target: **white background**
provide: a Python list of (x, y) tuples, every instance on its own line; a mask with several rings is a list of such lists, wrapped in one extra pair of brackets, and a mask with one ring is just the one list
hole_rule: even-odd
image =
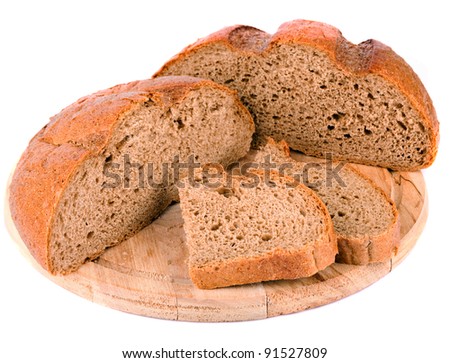
[(157, 1), (115, 1), (99, 2), (93, 1), (17, 1), (1, 2), (0, 14), (1, 190), (5, 190), (9, 174), (30, 138), (59, 110), (84, 95), (119, 83), (148, 78), (171, 56), (193, 41), (225, 26), (241, 23), (272, 32), (283, 22), (297, 18), (323, 21), (338, 27), (348, 39), (356, 43), (373, 37), (391, 46), (408, 61), (422, 79), (434, 102), (441, 124), (441, 143), (437, 162), (424, 172), (429, 192), (429, 220), (417, 245), (407, 259), (389, 275), (363, 291), (333, 304), (301, 313), (254, 322), (211, 324), (166, 321), (131, 315), (94, 304), (60, 288), (40, 275), (21, 254), (2, 224), (0, 228), (0, 289), (0, 362), (44, 361), (49, 362), (121, 362), (121, 349), (179, 348), (192, 349), (214, 348), (262, 350), (266, 347), (326, 347), (329, 351), (326, 362), (404, 362), (408, 361), (449, 362), (449, 272), (450, 238), (448, 233), (449, 179), (449, 61), (448, 54), (450, 29), (444, 1), (379, 1), (374, 2), (320, 1)]

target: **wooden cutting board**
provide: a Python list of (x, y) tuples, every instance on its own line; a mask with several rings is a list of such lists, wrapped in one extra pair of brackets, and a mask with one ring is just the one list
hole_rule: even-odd
[[(390, 172), (385, 169), (362, 166), (356, 167), (369, 176), (392, 197), (399, 209), (402, 241), (397, 255), (387, 262), (364, 266), (355, 266), (336, 263), (311, 277), (290, 281), (279, 281), (210, 290), (198, 290), (189, 279), (187, 268), (187, 253), (179, 205), (173, 205), (158, 219), (138, 234), (118, 246), (109, 249), (96, 261), (86, 263), (76, 272), (64, 277), (50, 275), (35, 262), (21, 240), (10, 218), (8, 207), (5, 214), (9, 219), (7, 223), (9, 231), (25, 255), (42, 274), (59, 285), (91, 301), (122, 311), (152, 317), (175, 320), (212, 322), (254, 320), (302, 311), (336, 301), (367, 287), (387, 274), (402, 261), (413, 247), (423, 229), (427, 216), (427, 194), (422, 172)], [(297, 153), (294, 158), (305, 158)]]

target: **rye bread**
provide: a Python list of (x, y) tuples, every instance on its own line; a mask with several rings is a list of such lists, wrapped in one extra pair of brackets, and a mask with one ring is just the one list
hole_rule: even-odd
[(432, 102), (420, 79), (408, 64), (389, 47), (376, 40), (368, 40), (357, 45), (351, 43), (344, 38), (339, 30), (327, 24), (303, 20), (296, 20), (282, 25), (275, 34), (271, 35), (252, 27), (239, 25), (226, 28), (197, 41), (183, 50), (166, 63), (154, 76), (171, 75), (188, 75), (211, 79), (238, 91), (242, 100), (254, 117), (256, 128), (256, 136), (272, 136), (276, 141), (286, 140), (291, 148), (301, 151), (308, 155), (323, 157), (327, 153), (331, 153), (334, 159), (390, 168), (396, 170), (417, 170), (431, 165), (436, 156), (439, 138), (439, 126)]
[(394, 203), (389, 196), (370, 179), (348, 164), (328, 162), (322, 159), (316, 159), (312, 162), (301, 162), (290, 157), (290, 151), (288, 145), (284, 141), (277, 143), (269, 138), (265, 146), (247, 156), (247, 161), (252, 161), (264, 168), (270, 167), (287, 175), (304, 184), (316, 192), (326, 206), (331, 216), (337, 237), (339, 251), (336, 260), (341, 263), (360, 265), (386, 261), (397, 253), (400, 241), (400, 227), (398, 211)]
[(206, 163), (211, 162), (226, 165), (245, 155), (250, 146), (254, 126), (251, 116), (239, 100), (234, 91), (208, 80), (201, 80), (190, 77), (165, 77), (157, 80), (144, 80), (116, 86), (80, 99), (57, 114), (31, 141), (20, 159), (11, 182), (9, 203), (13, 220), (21, 237), (35, 258), (45, 269), (54, 274), (65, 274), (76, 270), (84, 261), (96, 258), (107, 248), (117, 244), (149, 224), (177, 197), (173, 184), (183, 173), (175, 174), (176, 162)]
[(281, 176), (275, 172), (270, 173), (268, 179), (262, 171), (251, 170), (252, 176), (248, 177), (226, 174), (218, 180), (212, 181), (208, 178), (197, 183), (187, 183), (179, 188), (181, 207), (189, 255), (189, 273), (196, 286), (203, 289), (208, 289), (280, 279), (294, 279), (310, 276), (323, 269), (334, 262), (337, 251), (336, 239), (330, 217), (324, 205), (314, 192), (290, 178)]

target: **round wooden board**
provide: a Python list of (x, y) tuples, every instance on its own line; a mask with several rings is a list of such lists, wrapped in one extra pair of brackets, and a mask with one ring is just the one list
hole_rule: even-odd
[[(423, 229), (427, 216), (427, 194), (422, 172), (390, 172), (385, 169), (357, 165), (358, 169), (370, 177), (391, 196), (399, 209), (402, 241), (397, 255), (388, 261), (367, 266), (355, 266), (335, 263), (312, 277), (288, 281), (279, 281), (210, 290), (198, 290), (189, 279), (187, 268), (187, 253), (179, 204), (173, 205), (166, 210), (162, 216), (138, 234), (121, 244), (109, 249), (95, 261), (86, 263), (78, 271), (67, 276), (52, 276), (42, 269), (32, 258), (18, 234), (10, 218), (8, 207), (5, 214), (9, 231), (24, 253), (41, 273), (59, 285), (89, 300), (118, 310), (146, 316), (173, 320), (218, 322), (225, 321), (240, 321), (260, 319), (297, 312), (327, 304), (348, 296), (372, 284), (387, 274), (402, 261), (413, 247)], [(296, 153), (295, 158), (307, 159)]]

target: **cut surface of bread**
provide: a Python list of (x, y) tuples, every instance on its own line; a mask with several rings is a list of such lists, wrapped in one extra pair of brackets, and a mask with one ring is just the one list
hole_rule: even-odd
[(371, 40), (355, 45), (347, 41), (336, 28), (319, 22), (297, 20), (282, 25), (273, 36), (250, 26), (235, 26), (223, 29), (190, 45), (166, 63), (154, 76), (182, 74), (211, 79), (238, 91), (242, 100), (254, 117), (257, 136), (271, 136), (277, 141), (286, 140), (291, 148), (301, 151), (308, 155), (323, 157), (327, 153), (331, 153), (333, 158), (399, 170), (416, 170), (429, 166), (435, 159), (439, 138), (437, 117), (431, 100), (421, 81), (408, 64), (389, 47), (375, 40)]
[(282, 279), (294, 279), (313, 275), (334, 262), (337, 251), (336, 239), (330, 217), (323, 203), (310, 189), (274, 172), (267, 178), (257, 170), (252, 170), (252, 177), (234, 176), (229, 175), (220, 182), (191, 184), (179, 189), (182, 214), (189, 253), (189, 273), (196, 286), (205, 289)]
[(348, 264), (364, 265), (387, 260), (396, 254), (400, 241), (400, 229), (398, 211), (393, 201), (373, 182), (350, 165), (317, 159), (312, 162), (303, 162), (292, 159), (289, 155), (289, 148), (284, 141), (277, 143), (269, 138), (265, 146), (251, 155), (252, 160), (262, 167), (271, 164), (272, 168), (280, 170), (285, 174), (306, 185), (316, 192), (326, 206), (331, 216), (337, 237), (339, 250), (337, 261)]
[(210, 162), (226, 165), (243, 156), (249, 149), (254, 128), (252, 118), (233, 91), (208, 80), (201, 80), (190, 77), (164, 77), (159, 80), (144, 80), (116, 86), (83, 98), (61, 111), (33, 138), (17, 166), (10, 188), (10, 204), (12, 217), (22, 238), (38, 262), (51, 273), (65, 274), (74, 271), (85, 261), (96, 258), (107, 248), (123, 241), (150, 223), (176, 198), (174, 182), (189, 169)]

